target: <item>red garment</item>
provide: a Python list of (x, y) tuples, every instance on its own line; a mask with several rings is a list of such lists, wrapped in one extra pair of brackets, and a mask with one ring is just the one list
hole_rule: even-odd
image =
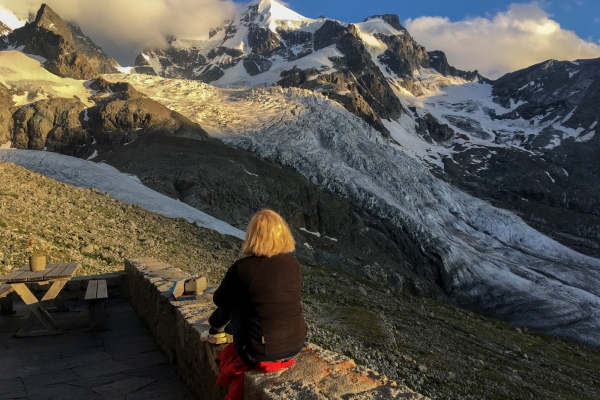
[[(251, 369), (238, 355), (234, 348), (233, 344), (228, 344), (218, 355), (215, 359), (215, 361), (219, 367), (220, 373), (216, 381), (217, 386), (224, 386), (231, 385), (224, 400), (241, 400), (243, 396), (243, 391), (244, 377), (246, 372)], [(296, 361), (292, 359), (287, 361), (260, 362), (253, 368), (259, 370), (263, 373), (273, 372), (291, 366)]]

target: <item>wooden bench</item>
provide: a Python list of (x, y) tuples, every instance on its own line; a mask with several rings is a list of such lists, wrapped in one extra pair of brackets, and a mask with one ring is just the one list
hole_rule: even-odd
[(106, 280), (90, 280), (88, 284), (84, 300), (89, 303), (89, 330), (91, 331), (104, 330), (105, 317), (104, 314), (104, 301), (108, 298), (107, 285)]
[(13, 300), (11, 294), (14, 290), (10, 285), (6, 284), (0, 284), (0, 314), (14, 314), (13, 307)]

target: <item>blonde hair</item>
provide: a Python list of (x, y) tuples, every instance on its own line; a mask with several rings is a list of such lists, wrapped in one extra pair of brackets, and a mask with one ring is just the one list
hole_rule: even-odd
[(256, 213), (252, 218), (246, 230), (246, 237), (241, 250), (243, 255), (247, 256), (251, 255), (269, 257), (280, 254), (293, 252), (295, 248), (295, 243), (289, 227), (280, 215), (273, 211), (268, 209), (263, 209)]

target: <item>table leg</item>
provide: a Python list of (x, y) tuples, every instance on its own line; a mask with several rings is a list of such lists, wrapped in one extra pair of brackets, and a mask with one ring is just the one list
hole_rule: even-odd
[(15, 314), (15, 312), (13, 308), (13, 294), (15, 293), (9, 293), (8, 295), (2, 298), (0, 298), (0, 314)]
[(43, 306), (31, 292), (24, 283), (12, 283), (11, 285), (13, 288), (25, 303), (31, 310), (33, 314), (46, 328), (46, 330), (34, 331), (30, 331), (27, 321), (24, 327), (19, 330), (15, 335), (16, 337), (37, 336), (62, 333), (54, 320)]
[(63, 301), (58, 294), (63, 288), (67, 282), (65, 279), (60, 281), (54, 281), (52, 285), (40, 301), (45, 307), (53, 302), (57, 308), (49, 310), (47, 311), (64, 312), (68, 312), (69, 310), (68, 306)]

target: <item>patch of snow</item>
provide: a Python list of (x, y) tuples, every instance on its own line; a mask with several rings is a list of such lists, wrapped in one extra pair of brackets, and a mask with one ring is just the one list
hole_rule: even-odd
[(94, 150), (93, 154), (89, 157), (87, 158), (88, 162), (90, 160), (92, 160), (98, 156), (98, 154), (97, 150)]
[(281, 72), (291, 70), (295, 67), (304, 70), (312, 68), (325, 72), (329, 74), (336, 71), (331, 60), (332, 58), (345, 57), (337, 48), (335, 44), (315, 52), (299, 59), (287, 62), (281, 58), (275, 58), (271, 70), (255, 76), (250, 76), (247, 72), (241, 61), (234, 67), (225, 70), (225, 75), (211, 84), (226, 87), (262, 87), (275, 85), (278, 81), (282, 79)]
[(518, 91), (520, 91), (530, 86), (534, 86), (536, 82), (532, 81), (519, 88)]
[[(53, 97), (73, 98), (73, 96), (77, 96), (83, 103), (89, 107), (94, 104), (88, 101), (90, 93), (84, 85), (84, 81), (77, 80), (69, 78), (62, 78), (49, 72), (41, 66), (39, 61), (34, 59), (27, 55), (15, 50), (0, 51), (0, 67), (3, 71), (0, 75), (0, 82), (10, 88), (28, 93), (22, 96), (14, 96), (13, 99), (17, 106), (29, 104), (36, 101)], [(32, 82), (35, 82), (36, 91), (35, 96), (31, 95)]]
[(132, 69), (136, 67), (123, 67), (119, 65), (117, 68), (121, 73), (126, 74), (130, 74)]
[(338, 240), (338, 239), (326, 236), (324, 237), (332, 241), (337, 242)]
[(553, 184), (554, 182), (555, 184), (555, 179), (553, 179), (548, 171), (544, 171), (551, 180)]
[(575, 75), (581, 71), (579, 70), (573, 72), (569, 72), (569, 78), (571, 78)]
[(593, 130), (585, 135), (576, 139), (577, 142), (586, 142), (592, 139), (595, 135), (595, 130)]
[(599, 121), (595, 121), (589, 128), (591, 130), (595, 128), (597, 126), (598, 122)]
[(321, 237), (321, 234), (318, 232), (313, 232), (309, 231), (305, 228), (299, 228), (299, 230), (300, 230), (315, 236), (317, 237)]
[(230, 235), (243, 239), (245, 236), (244, 232), (199, 210), (154, 191), (142, 184), (137, 180), (120, 172), (107, 164), (100, 164), (50, 152), (43, 152), (28, 150), (0, 150), (0, 160), (13, 163), (64, 183), (84, 188), (93, 187), (103, 192), (109, 193), (110, 197), (131, 204), (136, 204), (145, 209), (172, 218), (184, 218), (190, 223), (195, 222), (200, 226), (215, 230), (223, 234)]
[(569, 175), (566, 169), (563, 168), (563, 171), (568, 178), (569, 176)]
[(581, 64), (579, 62), (573, 61), (570, 63), (578, 66)]
[(561, 124), (563, 124), (569, 120), (573, 115), (577, 108), (576, 106), (561, 122)]
[(249, 175), (257, 177), (259, 177), (259, 175), (252, 173), (243, 168), (242, 168), (244, 172), (245, 172)]
[(305, 242), (304, 245), (304, 247), (305, 245), (308, 249), (313, 250), (313, 248), (310, 244)]

